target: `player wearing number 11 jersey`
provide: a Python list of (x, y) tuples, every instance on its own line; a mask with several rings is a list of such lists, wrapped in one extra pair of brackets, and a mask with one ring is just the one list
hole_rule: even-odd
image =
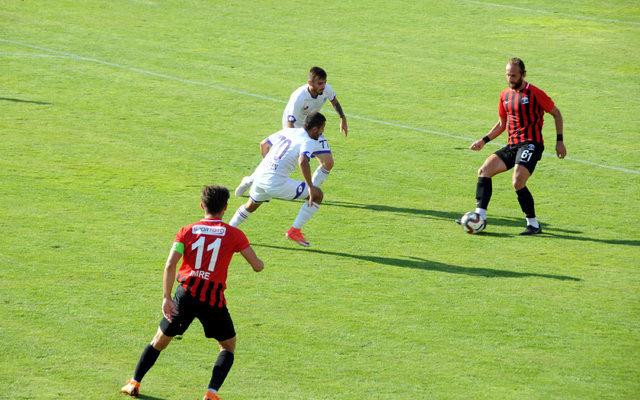
[(518, 58), (511, 58), (506, 66), (506, 77), (509, 87), (502, 91), (498, 105), (499, 121), (487, 135), (473, 143), (469, 149), (476, 151), (481, 150), (485, 144), (494, 139), (507, 129), (508, 133), (508, 144), (487, 158), (479, 170), (476, 191), (477, 207), (475, 211), (486, 221), (486, 212), (492, 193), (492, 177), (515, 167), (512, 181), (520, 206), (526, 217), (527, 225), (521, 235), (531, 235), (543, 233), (536, 218), (533, 197), (526, 185), (544, 151), (544, 144), (542, 134), (544, 112), (551, 114), (554, 118), (557, 137), (556, 144), (556, 154), (561, 159), (566, 156), (566, 149), (563, 140), (563, 120), (560, 111), (545, 92), (525, 81), (526, 72), (524, 62)]
[[(144, 350), (135, 369), (133, 378), (120, 390), (124, 393), (137, 398), (142, 379), (174, 336), (183, 334), (195, 318), (199, 319), (203, 326), (206, 338), (216, 338), (220, 348), (204, 400), (219, 400), (217, 393), (233, 363), (236, 339), (236, 335), (231, 317), (227, 309), (224, 294), (229, 264), (234, 253), (240, 252), (256, 272), (262, 271), (264, 264), (256, 255), (243, 232), (222, 222), (221, 218), (226, 210), (230, 192), (226, 188), (218, 186), (208, 186), (203, 189), (201, 207), (205, 212), (205, 218), (179, 230), (165, 265), (163, 277), (163, 299), (162, 308), (163, 318), (156, 334), (152, 341)], [(179, 283), (174, 299), (170, 297), (175, 279)], [(181, 257), (182, 264), (176, 275), (176, 266)]]

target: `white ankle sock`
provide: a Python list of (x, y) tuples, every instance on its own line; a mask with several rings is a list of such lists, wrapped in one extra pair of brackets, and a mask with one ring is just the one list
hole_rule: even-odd
[(486, 220), (486, 214), (487, 210), (482, 208), (477, 208), (476, 207), (475, 212), (480, 215), (482, 219)]
[(533, 226), (535, 228), (539, 228), (539, 223), (536, 218), (526, 218), (527, 224)]

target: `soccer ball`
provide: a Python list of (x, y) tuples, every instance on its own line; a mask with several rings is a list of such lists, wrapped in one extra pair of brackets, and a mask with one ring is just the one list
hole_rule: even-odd
[(467, 212), (461, 217), (460, 224), (467, 233), (472, 234), (479, 233), (485, 228), (486, 222), (478, 213), (474, 212)]

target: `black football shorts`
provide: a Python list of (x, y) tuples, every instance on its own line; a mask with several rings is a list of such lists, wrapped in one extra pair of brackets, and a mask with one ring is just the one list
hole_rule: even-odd
[(524, 165), (532, 175), (538, 162), (541, 158), (545, 147), (542, 144), (529, 142), (515, 145), (507, 145), (494, 153), (506, 164), (508, 170), (513, 168), (517, 164)]
[(160, 323), (160, 327), (163, 333), (167, 336), (173, 337), (177, 335), (183, 335), (195, 318), (199, 319), (204, 329), (205, 337), (223, 341), (235, 337), (236, 335), (232, 319), (226, 307), (219, 308), (210, 306), (208, 303), (204, 303), (193, 297), (180, 285), (177, 287), (174, 299), (178, 309), (178, 314), (174, 315), (170, 323), (164, 316)]

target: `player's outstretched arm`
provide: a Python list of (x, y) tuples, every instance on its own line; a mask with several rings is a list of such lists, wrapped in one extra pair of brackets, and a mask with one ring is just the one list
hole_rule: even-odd
[(163, 294), (162, 311), (165, 318), (170, 322), (172, 321), (172, 316), (177, 314), (177, 307), (171, 296), (173, 286), (176, 276), (176, 268), (178, 262), (183, 255), (174, 249), (173, 248), (170, 252), (164, 267), (163, 276)]
[(334, 99), (330, 101), (335, 110), (338, 114), (340, 118), (340, 129), (344, 136), (346, 137), (348, 134), (348, 126), (346, 117), (340, 104), (336, 97), (334, 97)]
[(563, 137), (563, 119), (562, 115), (557, 107), (554, 107), (550, 112), (554, 119), (555, 123), (557, 137), (556, 146), (556, 151), (557, 157), (561, 159), (565, 157), (567, 153), (566, 148), (564, 144)]
[(496, 124), (487, 135), (482, 138), (475, 141), (468, 147), (472, 150), (477, 151), (481, 150), (485, 144), (499, 136), (506, 128), (506, 119), (501, 117)]
[(251, 266), (255, 272), (261, 272), (264, 268), (264, 263), (257, 255), (250, 245), (248, 247), (241, 251), (241, 254), (247, 261)]

